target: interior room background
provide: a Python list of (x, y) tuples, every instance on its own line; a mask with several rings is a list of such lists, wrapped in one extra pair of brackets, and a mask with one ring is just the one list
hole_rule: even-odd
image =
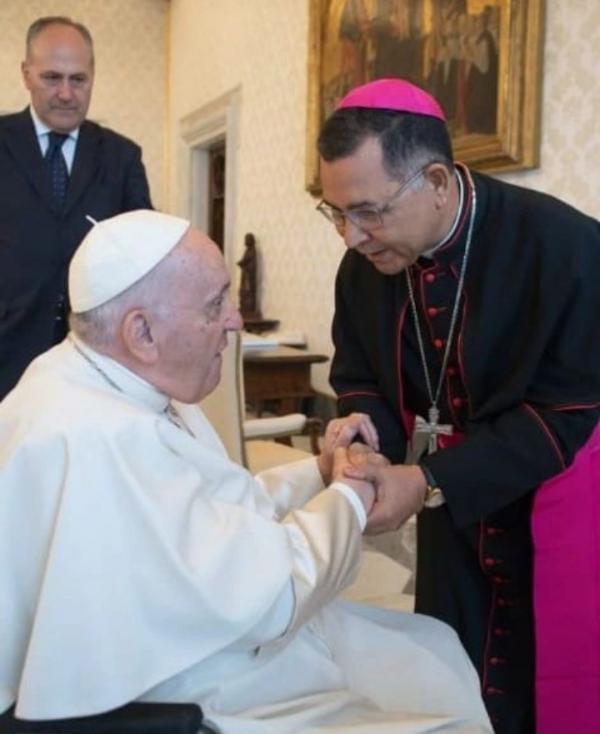
[[(39, 15), (66, 14), (87, 24), (94, 37), (96, 54), (96, 82), (89, 116), (136, 140), (142, 146), (155, 207), (186, 215), (189, 163), (182, 153), (182, 122), (232, 92), (237, 100), (237, 133), (235, 137), (235, 177), (228, 206), (232, 212), (229, 235), (234, 250), (228, 261), (235, 263), (243, 253), (244, 233), (255, 233), (261, 256), (261, 305), (263, 316), (280, 319), (282, 329), (304, 331), (311, 350), (331, 355), (330, 324), (333, 308), (333, 282), (344, 246), (330, 225), (313, 210), (317, 202), (305, 189), (308, 17), (308, 0), (52, 0), (0, 0), (0, 112), (21, 110), (29, 100), (19, 74), (28, 24)], [(595, 216), (600, 215), (600, 77), (595, 66), (600, 38), (600, 3), (596, 0), (546, 0), (542, 95), (540, 168), (501, 176), (505, 180), (549, 192)], [(329, 392), (326, 364), (313, 367), (313, 385), (320, 391)], [(237, 282), (238, 269), (232, 264), (232, 275)]]

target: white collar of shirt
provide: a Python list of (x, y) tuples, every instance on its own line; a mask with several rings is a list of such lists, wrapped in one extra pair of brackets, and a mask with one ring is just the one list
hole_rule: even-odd
[[(29, 108), (42, 156), (45, 156), (49, 143), (49, 134), (52, 130), (46, 124), (42, 122), (31, 104)], [(71, 173), (76, 147), (79, 135), (80, 128), (76, 128), (70, 132), (62, 147), (62, 151), (69, 173)]]
[(111, 386), (138, 402), (142, 403), (157, 412), (164, 412), (167, 408), (170, 401), (168, 397), (146, 381), (113, 359), (97, 352), (70, 331), (68, 339), (72, 342), (73, 347), (86, 362), (94, 370), (107, 386)]
[(431, 249), (423, 253), (422, 256), (426, 258), (431, 259), (434, 253), (448, 242), (454, 235), (458, 226), (459, 219), (463, 209), (464, 201), (464, 185), (459, 171), (455, 169), (455, 175), (457, 180), (459, 191), (459, 201), (454, 219), (449, 231), (443, 239)]

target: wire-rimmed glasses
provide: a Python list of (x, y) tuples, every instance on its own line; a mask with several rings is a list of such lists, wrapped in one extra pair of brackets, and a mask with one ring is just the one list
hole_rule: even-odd
[(316, 209), (339, 230), (343, 229), (347, 220), (351, 221), (355, 226), (364, 231), (370, 231), (382, 226), (384, 222), (384, 216), (392, 210), (393, 204), (424, 172), (433, 162), (429, 162), (407, 178), (392, 195), (382, 204), (378, 206), (359, 206), (355, 208), (341, 209), (330, 204), (323, 200), (317, 205)]

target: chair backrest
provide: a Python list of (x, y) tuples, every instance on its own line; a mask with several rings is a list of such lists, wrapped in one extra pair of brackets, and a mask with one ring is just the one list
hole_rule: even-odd
[(246, 460), (242, 429), (242, 423), (244, 416), (244, 408), (242, 391), (241, 360), (241, 340), (238, 333), (230, 333), (228, 346), (222, 354), (221, 378), (219, 384), (215, 390), (201, 402), (200, 406), (222, 440), (231, 459), (237, 463), (246, 465)]
[(233, 461), (246, 467), (254, 474), (268, 468), (310, 456), (310, 452), (277, 443), (273, 439), (273, 434), (262, 440), (245, 441), (244, 430), (245, 406), (243, 378), (243, 357), (240, 333), (229, 334), (229, 343), (222, 357), (221, 379), (218, 386), (200, 405), (206, 416), (220, 436), (230, 457)]

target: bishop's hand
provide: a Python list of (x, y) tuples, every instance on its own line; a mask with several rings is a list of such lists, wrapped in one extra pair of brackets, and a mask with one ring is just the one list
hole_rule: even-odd
[(363, 466), (346, 466), (345, 471), (347, 478), (359, 479), (369, 481), (375, 485), (376, 493), (376, 498), (369, 516), (366, 530), (367, 534), (375, 535), (392, 530), (396, 530), (406, 522), (412, 515), (420, 511), (423, 507), (427, 485), (426, 480), (420, 468), (416, 465), (379, 465), (371, 463)]

